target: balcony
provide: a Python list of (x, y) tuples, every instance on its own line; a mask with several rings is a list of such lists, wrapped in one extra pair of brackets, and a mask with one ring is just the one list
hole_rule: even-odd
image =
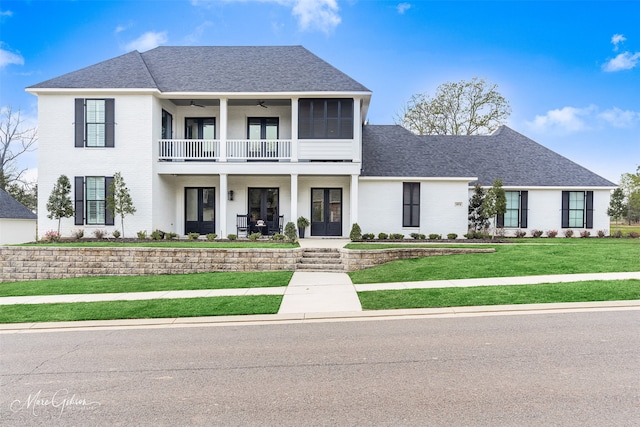
[(291, 160), (291, 140), (227, 140), (225, 153), (221, 152), (221, 140), (190, 139), (186, 140), (172, 139), (161, 139), (158, 144), (158, 161), (268, 161)]

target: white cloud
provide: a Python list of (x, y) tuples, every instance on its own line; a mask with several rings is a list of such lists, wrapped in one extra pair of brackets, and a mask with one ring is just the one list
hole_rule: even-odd
[(565, 134), (602, 129), (611, 127), (618, 128), (632, 128), (640, 123), (640, 112), (622, 109), (615, 107), (602, 111), (595, 105), (581, 108), (568, 106), (558, 109), (551, 110), (543, 115), (536, 115), (533, 121), (526, 123), (533, 131), (543, 133), (558, 133)]
[(405, 12), (411, 8), (411, 4), (407, 3), (399, 3), (396, 8), (398, 13), (400, 14), (404, 14)]
[(621, 34), (614, 34), (612, 37), (611, 42), (614, 46), (614, 51), (617, 51), (618, 49), (618, 45), (626, 40), (626, 38)]
[(13, 16), (13, 12), (8, 10), (6, 11), (0, 11), (0, 17), (11, 17)]
[(126, 45), (125, 48), (128, 51), (136, 50), (141, 51), (147, 51), (167, 42), (168, 39), (166, 31), (160, 32), (155, 32), (151, 31), (143, 34), (139, 37)]
[[(236, 2), (249, 2), (274, 3), (284, 7), (291, 8), (292, 15), (297, 18), (300, 29), (304, 31), (311, 30), (319, 30), (326, 33), (333, 31), (341, 22), (337, 0), (222, 0), (227, 3)], [(191, 0), (192, 6), (202, 6), (206, 8), (210, 7), (214, 0)]]
[(629, 52), (624, 52), (619, 54), (614, 58), (610, 60), (605, 64), (603, 66), (603, 70), (607, 72), (614, 72), (623, 70), (627, 70), (635, 68), (640, 60), (640, 51), (633, 54)]
[(201, 39), (204, 32), (207, 28), (213, 25), (213, 23), (209, 21), (206, 21), (194, 28), (192, 32), (184, 37), (185, 44), (195, 44)]
[(0, 69), (8, 65), (13, 64), (20, 65), (24, 65), (24, 58), (20, 54), (14, 53), (4, 49), (0, 48)]

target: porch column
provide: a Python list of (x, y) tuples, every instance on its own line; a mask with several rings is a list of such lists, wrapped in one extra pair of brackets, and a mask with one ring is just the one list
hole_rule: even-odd
[[(227, 162), (227, 140), (228, 118), (228, 103), (226, 98), (220, 98), (220, 116), (219, 133), (220, 153), (219, 162)], [(225, 201), (226, 199), (226, 192), (225, 194)]]
[(353, 107), (354, 111), (353, 124), (354, 125), (353, 134), (354, 141), (353, 148), (353, 162), (361, 162), (362, 142), (362, 129), (361, 104), (362, 102), (360, 98), (354, 98)]
[(298, 103), (299, 97), (292, 97), (291, 100), (291, 162), (298, 162), (298, 117)]
[(297, 206), (298, 204), (298, 174), (291, 174), (291, 199), (290, 214), (291, 216), (290, 221), (296, 224), (298, 216)]
[(219, 174), (219, 197), (218, 222), (218, 238), (226, 238), (227, 232), (227, 207), (228, 183), (227, 174)]
[(359, 197), (358, 193), (359, 189), (358, 181), (359, 175), (353, 174), (355, 175), (351, 175), (350, 198), (351, 219), (351, 223), (349, 229), (350, 230), (353, 224), (358, 222), (358, 207), (359, 203), (358, 202)]

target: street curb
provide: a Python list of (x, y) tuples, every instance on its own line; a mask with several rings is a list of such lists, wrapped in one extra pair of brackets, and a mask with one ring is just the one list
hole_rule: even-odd
[(94, 321), (83, 321), (28, 323), (0, 324), (0, 334), (35, 332), (51, 332), (138, 328), (183, 327), (227, 326), (328, 322), (351, 321), (388, 320), (428, 318), (474, 317), (483, 316), (508, 315), (603, 311), (640, 310), (640, 300), (620, 301), (535, 304), (432, 308), (406, 309), (351, 312), (304, 313), (236, 316), (220, 316), (175, 318), (125, 319)]

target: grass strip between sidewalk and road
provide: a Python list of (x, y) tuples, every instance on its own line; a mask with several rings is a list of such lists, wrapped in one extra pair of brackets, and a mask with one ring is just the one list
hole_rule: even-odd
[(456, 288), (411, 289), (397, 290), (363, 291), (357, 292), (364, 310), (383, 310), (390, 309), (423, 308), (523, 304), (608, 301), (625, 300), (640, 300), (640, 279), (639, 280), (593, 281), (524, 285), (482, 286)]
[(105, 276), (18, 282), (0, 283), (0, 297), (19, 296), (112, 293), (187, 290), (251, 288), (287, 286), (294, 272), (290, 271), (266, 272), (220, 272), (177, 275), (137, 276)]
[(19, 323), (65, 321), (132, 319), (187, 317), (239, 315), (274, 314), (278, 312), (282, 299), (282, 295), (258, 295), (256, 296), (231, 296), (173, 299), (138, 300), (134, 301), (113, 301), (78, 303), (26, 304), (9, 305), (3, 306), (0, 312), (0, 323)]

